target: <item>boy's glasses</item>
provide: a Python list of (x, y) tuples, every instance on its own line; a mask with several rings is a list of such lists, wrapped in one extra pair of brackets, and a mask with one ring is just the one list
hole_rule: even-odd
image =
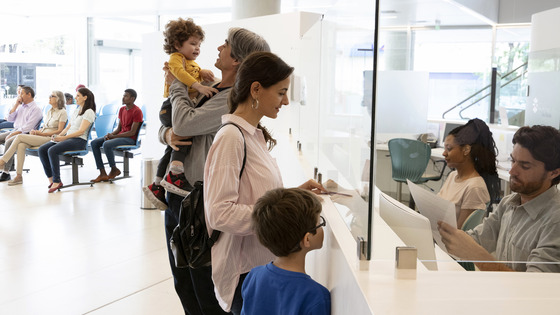
[(308, 232), (315, 234), (317, 229), (320, 229), (318, 228), (322, 227), (326, 226), (326, 222), (323, 216), (320, 216), (321, 222), (321, 223)]
[[(312, 229), (307, 232), (309, 233), (316, 234), (317, 229), (326, 226), (326, 222), (323, 216), (320, 216), (321, 222), (317, 226)], [(298, 242), (290, 252), (291, 253), (301, 250), (301, 248), (299, 242)], [(303, 236), (302, 237), (303, 239)]]

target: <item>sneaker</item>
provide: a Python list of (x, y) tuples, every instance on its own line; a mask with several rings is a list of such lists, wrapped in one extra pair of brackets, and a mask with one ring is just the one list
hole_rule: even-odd
[(168, 192), (176, 194), (180, 196), (184, 197), (189, 194), (189, 193), (193, 188), (188, 182), (184, 174), (185, 173), (173, 174), (172, 172), (168, 172), (164, 179), (160, 183)]
[(160, 185), (158, 185), (154, 183), (153, 182), (150, 186), (142, 187), (144, 194), (149, 201), (157, 208), (161, 210), (166, 210), (168, 207), (168, 205), (165, 198), (165, 189)]

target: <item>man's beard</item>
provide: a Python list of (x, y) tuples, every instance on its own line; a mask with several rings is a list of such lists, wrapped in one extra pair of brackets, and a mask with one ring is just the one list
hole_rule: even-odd
[(526, 195), (530, 195), (537, 191), (541, 189), (546, 178), (546, 174), (543, 174), (540, 180), (529, 182), (527, 183), (523, 182), (519, 182), (519, 179), (517, 184), (512, 183), (511, 180), (512, 178), (517, 179), (517, 177), (513, 176), (511, 176), (510, 181), (510, 187), (512, 191)]

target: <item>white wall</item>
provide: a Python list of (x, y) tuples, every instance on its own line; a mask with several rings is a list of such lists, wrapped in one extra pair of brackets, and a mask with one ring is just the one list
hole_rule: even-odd
[(531, 22), (531, 16), (536, 13), (558, 7), (560, 7), (560, 0), (499, 0), (499, 17), (498, 19), (499, 23), (527, 23)]
[(498, 0), (453, 0), (456, 2), (470, 9), (488, 19), (492, 21), (497, 22), (498, 21), (500, 1)]
[[(295, 12), (295, 13), (282, 14), (238, 20), (224, 23), (202, 25), (205, 35), (205, 40), (202, 45), (200, 55), (196, 61), (203, 69), (210, 69), (219, 78), (220, 72), (214, 65), (218, 55), (217, 48), (223, 44), (231, 27), (244, 27), (264, 37), (270, 45), (272, 51), (289, 64), (295, 68), (294, 75), (300, 75), (301, 70), (308, 61), (301, 58), (302, 47), (308, 50), (316, 52), (316, 61), (320, 60), (320, 50), (318, 36), (320, 32), (314, 37), (317, 42), (310, 44), (306, 34), (310, 29), (315, 30), (314, 24), (321, 19), (321, 15), (316, 14)], [(144, 35), (142, 46), (143, 74), (142, 90), (145, 103), (148, 109), (148, 126), (146, 143), (142, 145), (144, 157), (159, 157), (164, 148), (158, 149), (159, 142), (151, 135), (156, 135), (159, 125), (158, 113), (163, 99), (163, 73), (161, 69), (164, 62), (168, 60), (168, 56), (163, 51), (163, 36), (161, 32), (156, 32)], [(282, 113), (276, 120), (263, 119), (263, 124), (274, 132), (281, 126), (296, 125), (299, 121), (299, 102), (291, 102), (290, 106), (283, 108)], [(318, 84), (319, 80), (308, 79), (308, 90), (319, 92), (319, 88), (314, 88), (313, 84)]]
[(552, 126), (556, 128), (560, 128), (560, 108), (558, 105), (558, 91), (560, 88), (560, 69), (557, 65), (560, 60), (560, 39), (557, 32), (560, 28), (560, 7), (558, 8), (534, 14), (532, 18), (531, 37), (531, 52), (529, 56), (529, 69), (528, 76), (529, 94), (527, 100), (527, 106), (525, 114), (525, 122), (528, 125), (541, 124)]

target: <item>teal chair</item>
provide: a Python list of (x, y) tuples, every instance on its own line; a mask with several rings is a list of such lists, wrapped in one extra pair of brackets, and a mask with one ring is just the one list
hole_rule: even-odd
[[(461, 228), (463, 231), (467, 231), (472, 229), (479, 225), (481, 223), (482, 223), (484, 217), (486, 213), (486, 211), (482, 209), (477, 209), (469, 215), (470, 216), (466, 219)], [(459, 262), (459, 263), (465, 270), (470, 271), (476, 271), (474, 263), (470, 262)]]
[[(437, 181), (441, 179), (447, 164), (444, 160), (435, 161), (443, 164), (441, 171), (438, 175), (423, 177), (431, 157), (431, 149), (429, 145), (423, 142), (410, 139), (396, 138), (390, 140), (388, 143), (392, 167), (392, 179), (397, 182), (397, 199), (401, 202), (402, 188), (402, 183), (406, 183), (407, 179), (416, 184), (422, 184), (428, 181)], [(411, 196), (409, 206), (414, 209), (414, 201)]]
[(466, 219), (461, 228), (463, 231), (467, 231), (472, 229), (474, 228), (481, 223), (486, 213), (487, 212), (483, 209), (477, 209), (469, 215), (470, 216)]

